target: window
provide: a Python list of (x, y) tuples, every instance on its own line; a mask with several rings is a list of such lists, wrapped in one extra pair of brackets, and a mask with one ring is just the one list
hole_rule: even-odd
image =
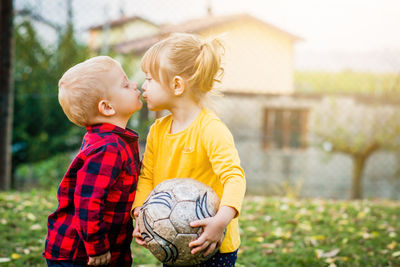
[(307, 109), (293, 109), (271, 108), (267, 108), (264, 112), (263, 137), (263, 147), (266, 149), (304, 149), (306, 146), (308, 111)]

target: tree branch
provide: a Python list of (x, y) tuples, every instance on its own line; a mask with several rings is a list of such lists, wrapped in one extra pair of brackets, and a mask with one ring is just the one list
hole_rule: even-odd
[(22, 10), (17, 10), (15, 11), (15, 15), (23, 16), (28, 17), (34, 20), (45, 24), (49, 26), (59, 32), (64, 28), (62, 26), (50, 21), (39, 14), (36, 14), (31, 11), (27, 9), (20, 9)]

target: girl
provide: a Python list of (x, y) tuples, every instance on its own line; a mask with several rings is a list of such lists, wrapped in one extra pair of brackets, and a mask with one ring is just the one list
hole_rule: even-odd
[[(133, 206), (133, 214), (137, 219), (139, 209), (150, 192), (156, 185), (165, 180), (173, 178), (193, 178), (213, 188), (221, 200), (220, 208), (214, 217), (192, 222), (191, 227), (203, 227), (204, 231), (197, 240), (190, 243), (191, 253), (203, 252), (206, 257), (217, 247), (220, 251), (200, 266), (234, 266), (240, 241), (238, 222), (238, 218), (245, 191), (245, 180), (244, 175), (231, 133), (213, 112), (203, 107), (203, 99), (211, 89), (216, 78), (221, 71), (221, 58), (223, 47), (218, 39), (204, 41), (192, 34), (175, 34), (170, 37), (153, 45), (145, 54), (142, 60), (142, 69), (146, 75), (146, 80), (143, 86), (143, 98), (147, 101), (148, 109), (156, 111), (167, 109), (171, 114), (155, 121), (150, 130), (145, 151), (135, 199)], [(145, 246), (137, 222), (133, 235), (139, 245)], [(225, 227), (227, 229), (225, 238), (222, 240)]]

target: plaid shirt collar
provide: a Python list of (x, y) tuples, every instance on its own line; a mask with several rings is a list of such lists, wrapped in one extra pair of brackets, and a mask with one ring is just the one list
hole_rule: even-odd
[(138, 138), (138, 134), (134, 131), (128, 128), (124, 129), (118, 126), (111, 124), (107, 123), (103, 123), (101, 124), (91, 125), (86, 127), (88, 133), (98, 133), (96, 134), (103, 133), (107, 133), (111, 132), (132, 140), (132, 141), (136, 141)]

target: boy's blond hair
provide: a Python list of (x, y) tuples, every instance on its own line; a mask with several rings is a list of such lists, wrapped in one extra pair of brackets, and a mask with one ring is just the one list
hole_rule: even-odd
[(204, 95), (212, 89), (215, 81), (219, 82), (223, 72), (221, 65), (221, 57), (224, 52), (224, 48), (221, 42), (217, 37), (206, 41), (201, 39), (197, 35), (182, 33), (176, 33), (154, 45), (145, 53), (142, 59), (141, 66), (143, 71), (149, 73), (158, 82), (169, 87), (173, 86), (171, 83), (174, 76), (178, 75), (183, 77), (188, 83), (188, 87), (197, 101), (200, 101)]
[(105, 94), (106, 89), (100, 78), (102, 73), (109, 71), (118, 63), (110, 57), (106, 56), (98, 56), (89, 59), (72, 67), (65, 72), (59, 81), (58, 85), (59, 89), (58, 96), (59, 101), (62, 108), (69, 120), (79, 126), (86, 126), (91, 124), (91, 120), (95, 115), (97, 110), (97, 106), (99, 102)]

